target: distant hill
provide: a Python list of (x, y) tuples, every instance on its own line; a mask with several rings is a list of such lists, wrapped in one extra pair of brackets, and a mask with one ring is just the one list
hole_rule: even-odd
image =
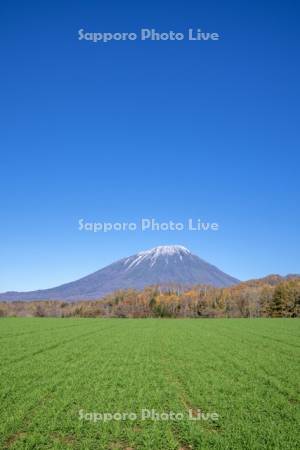
[(129, 288), (140, 289), (150, 285), (165, 285), (173, 283), (184, 285), (204, 284), (219, 287), (224, 287), (236, 284), (240, 281), (229, 275), (190, 252), (187, 248), (179, 245), (160, 246), (120, 260), (96, 272), (78, 280), (49, 289), (26, 292), (9, 292), (0, 294), (0, 301), (33, 300), (64, 300), (69, 301), (98, 299), (116, 290)]
[(246, 285), (250, 287), (260, 286), (264, 284), (267, 285), (271, 286), (275, 286), (284, 281), (286, 281), (294, 279), (299, 279), (300, 275), (298, 274), (289, 274), (285, 276), (283, 276), (276, 274), (270, 274), (270, 275), (257, 279), (252, 279), (241, 283), (241, 285)]

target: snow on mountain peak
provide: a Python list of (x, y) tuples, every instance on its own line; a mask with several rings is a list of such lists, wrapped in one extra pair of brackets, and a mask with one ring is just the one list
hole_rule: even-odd
[(155, 256), (168, 255), (180, 254), (181, 253), (190, 254), (190, 251), (185, 247), (181, 245), (171, 245), (169, 246), (158, 246), (146, 251), (140, 252), (139, 255), (142, 254), (146, 254)]
[[(166, 259), (166, 263), (168, 263), (168, 257), (176, 255), (182, 260), (182, 255), (191, 255), (191, 252), (185, 247), (181, 245), (172, 245), (170, 246), (161, 246), (155, 247), (149, 250), (143, 251), (138, 253), (134, 259), (130, 261), (130, 263), (127, 268), (129, 269), (138, 265), (142, 262), (146, 260), (150, 262), (150, 268), (157, 262), (158, 258), (165, 257)], [(126, 265), (129, 261), (129, 259), (128, 258), (125, 262)]]

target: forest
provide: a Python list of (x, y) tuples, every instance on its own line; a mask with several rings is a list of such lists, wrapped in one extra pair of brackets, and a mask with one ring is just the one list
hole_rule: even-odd
[(32, 301), (0, 302), (0, 317), (90, 317), (143, 318), (155, 317), (160, 318), (227, 318), (284, 317), (300, 317), (300, 277), (291, 275), (285, 278), (275, 275), (271, 275), (262, 279), (249, 281), (225, 288), (220, 288), (204, 285), (187, 287), (174, 285), (170, 286), (150, 286), (141, 291), (130, 289), (118, 291), (98, 300), (88, 300), (76, 302), (56, 301)]

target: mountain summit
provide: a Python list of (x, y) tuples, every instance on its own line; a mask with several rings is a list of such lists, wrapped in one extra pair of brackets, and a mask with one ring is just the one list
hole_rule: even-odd
[[(153, 267), (160, 259), (164, 257), (167, 264), (168, 264), (168, 257), (170, 256), (174, 257), (177, 255), (182, 261), (183, 255), (191, 255), (190, 251), (186, 248), (180, 245), (175, 245), (171, 246), (159, 246), (149, 250), (138, 253), (133, 261), (131, 261), (129, 267), (133, 267), (138, 265), (142, 262), (148, 261), (150, 263), (150, 267)], [(129, 257), (128, 260), (129, 260), (135, 257)]]
[(174, 283), (184, 285), (206, 284), (218, 287), (224, 287), (238, 283), (238, 280), (230, 276), (193, 254), (186, 247), (179, 245), (159, 246), (120, 260), (78, 280), (54, 288), (29, 292), (8, 292), (0, 295), (0, 299), (9, 301), (18, 300), (86, 300), (99, 298), (116, 290), (130, 288), (141, 289), (149, 285), (166, 285)]

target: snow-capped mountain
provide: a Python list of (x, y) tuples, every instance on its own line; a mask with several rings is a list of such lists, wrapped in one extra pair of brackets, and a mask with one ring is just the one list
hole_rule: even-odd
[(134, 267), (138, 266), (140, 263), (148, 261), (152, 268), (159, 260), (159, 258), (164, 258), (166, 264), (168, 264), (168, 257), (171, 256), (173, 257), (176, 256), (182, 261), (183, 255), (191, 254), (188, 249), (180, 245), (174, 245), (172, 246), (159, 246), (149, 250), (141, 252), (134, 256), (129, 258), (125, 262), (125, 264), (129, 264), (128, 269)]
[(193, 254), (186, 248), (180, 245), (160, 246), (120, 260), (83, 278), (54, 288), (29, 292), (11, 292), (0, 294), (0, 299), (9, 301), (18, 300), (56, 299), (67, 300), (97, 299), (116, 290), (130, 288), (141, 289), (149, 285), (165, 285), (174, 283), (182, 285), (207, 284), (219, 287), (223, 287), (235, 284), (239, 281)]

